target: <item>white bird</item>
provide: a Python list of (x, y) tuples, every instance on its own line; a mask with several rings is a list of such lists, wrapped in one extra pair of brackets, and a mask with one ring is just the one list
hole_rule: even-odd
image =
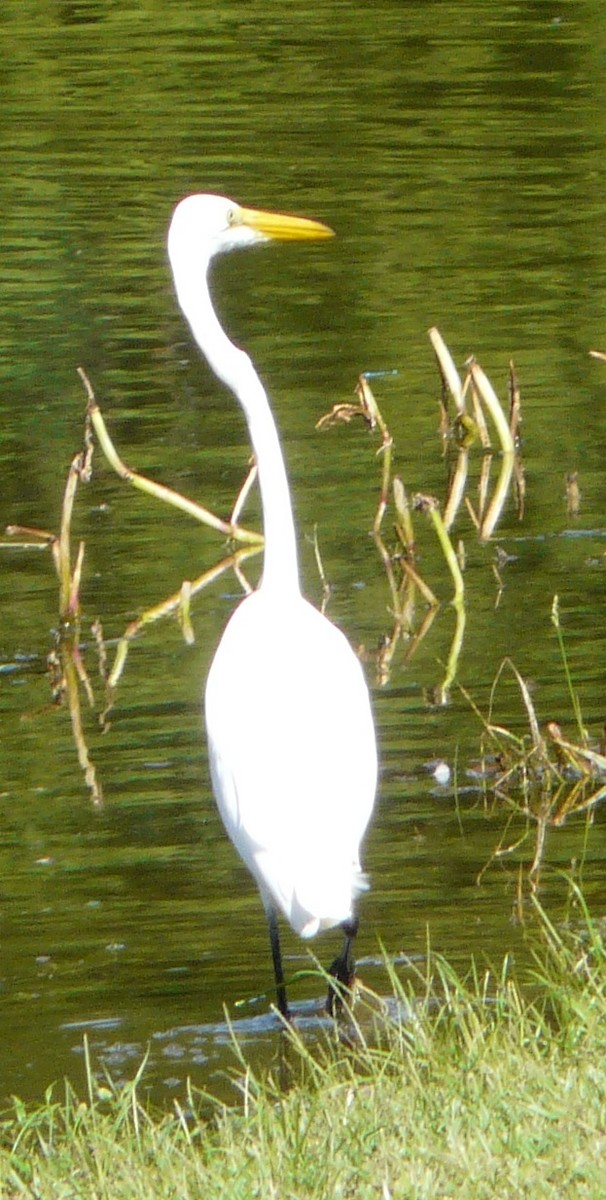
[(276, 914), (282, 913), (299, 936), (310, 939), (320, 931), (341, 925), (345, 935), (343, 948), (330, 969), (336, 982), (329, 992), (328, 1008), (332, 1013), (339, 985), (350, 986), (353, 976), (352, 941), (357, 929), (356, 898), (368, 886), (360, 865), (360, 845), (373, 809), (377, 774), (376, 742), (369, 697), (360, 662), (342, 632), (303, 598), (300, 588), (295, 530), (285, 464), (267, 395), (248, 355), (231, 343), (215, 314), (207, 279), (211, 259), (222, 252), (271, 240), (322, 239), (333, 235), (328, 226), (306, 219), (249, 209), (220, 196), (197, 194), (183, 199), (174, 211), (168, 237), (168, 249), (178, 301), (198, 345), (214, 372), (236, 396), (245, 414), (258, 469), (265, 539), (262, 579), (258, 589), (240, 602), (227, 624), (210, 669), (206, 687), (205, 712), (213, 790), (226, 831), (257, 882), (268, 918), (279, 1011), (289, 1017)]

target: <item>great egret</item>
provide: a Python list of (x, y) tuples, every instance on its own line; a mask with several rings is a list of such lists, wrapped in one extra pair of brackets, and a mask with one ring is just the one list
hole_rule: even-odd
[[(226, 626), (208, 676), (204, 703), (213, 789), (226, 831), (256, 880), (268, 918), (279, 1012), (289, 1016), (276, 913), (281, 912), (303, 939), (340, 924), (345, 935), (343, 948), (330, 969), (341, 984), (351, 984), (353, 966), (351, 947), (357, 928), (355, 900), (368, 885), (360, 867), (359, 848), (373, 808), (377, 770), (376, 742), (368, 692), (360, 663), (342, 632), (304, 599), (300, 590), (294, 522), (284, 460), (268, 399), (250, 358), (228, 339), (214, 311), (207, 280), (210, 261), (221, 252), (270, 240), (324, 239), (333, 231), (315, 221), (245, 208), (223, 197), (199, 194), (185, 198), (175, 208), (168, 236), (168, 250), (179, 304), (209, 365), (239, 400), (246, 418), (258, 468), (265, 539), (262, 580), (257, 590), (238, 605)], [(328, 1007), (333, 1010), (335, 991), (330, 989)]]

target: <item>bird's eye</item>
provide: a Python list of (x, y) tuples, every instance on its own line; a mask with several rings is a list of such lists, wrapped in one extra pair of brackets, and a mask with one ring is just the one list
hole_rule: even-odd
[(227, 213), (227, 223), (228, 227), (233, 226), (236, 222), (236, 209), (230, 208)]

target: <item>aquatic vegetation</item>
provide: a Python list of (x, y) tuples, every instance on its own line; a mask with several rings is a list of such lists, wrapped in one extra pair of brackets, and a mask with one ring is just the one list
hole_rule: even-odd
[[(448, 469), (443, 500), (421, 492), (409, 494), (404, 481), (394, 470), (396, 445), (370, 383), (371, 373), (358, 377), (354, 400), (339, 403), (316, 422), (320, 431), (360, 421), (379, 442), (380, 477), (372, 533), (388, 586), (391, 624), (376, 647), (363, 647), (359, 653), (373, 666), (379, 688), (387, 683), (395, 663), (406, 669), (428, 634), (442, 602), (435, 584), (421, 572), (419, 551), (429, 522), (452, 581), (452, 595), (448, 602), (455, 615), (455, 626), (441, 679), (432, 689), (430, 701), (435, 707), (449, 703), (463, 649), (468, 605), (465, 589), (465, 545), (461, 538), (454, 544), (452, 531), (457, 517), (462, 514), (481, 545), (489, 544), (506, 503), (511, 496), (519, 519), (523, 520), (526, 490), (520, 440), (522, 406), (519, 381), (513, 362), (509, 368), (507, 414), (486, 374), (474, 359), (468, 360), (462, 379), (438, 329), (428, 331), (438, 365), (441, 388), (439, 402), (441, 451)], [(79, 763), (94, 804), (102, 804), (102, 789), (87, 746), (80, 695), (93, 712), (96, 700), (80, 643), (80, 589), (85, 560), (84, 543), (71, 552), (71, 524), (79, 485), (91, 483), (95, 438), (110, 466), (124, 481), (158, 501), (170, 504), (216, 531), (228, 544), (228, 552), (218, 562), (131, 621), (118, 640), (111, 665), (102, 620), (96, 620), (91, 630), (104, 694), (97, 721), (105, 729), (131, 645), (149, 626), (171, 615), (177, 618), (185, 641), (192, 642), (191, 601), (225, 572), (233, 571), (243, 591), (251, 590), (242, 566), (262, 549), (262, 535), (241, 525), (241, 516), (257, 474), (252, 464), (226, 521), (208, 509), (126, 466), (115, 448), (87, 375), (79, 370), (87, 398), (82, 449), (72, 459), (65, 486), (59, 535), (39, 529), (9, 526), (6, 534), (37, 550), (50, 548), (59, 582), (60, 629), (47, 663), (53, 700), (68, 706)], [(577, 732), (568, 736), (548, 713), (538, 718), (529, 686), (509, 657), (504, 659), (494, 680), (487, 712), (482, 714), (472, 694), (464, 693), (482, 726), (479, 764), (458, 764), (471, 772), (483, 794), (486, 814), (503, 825), (494, 852), (484, 868), (532, 848), (524, 869), (531, 889), (536, 888), (544, 858), (546, 830), (563, 825), (569, 816), (592, 812), (606, 796), (606, 754), (599, 738), (585, 731), (566, 656), (556, 597), (552, 614)], [(505, 672), (516, 679), (529, 732), (514, 732), (495, 717), (500, 684)], [(567, 511), (579, 511), (579, 480), (574, 472), (566, 478)], [(502, 593), (502, 554), (486, 561), (497, 582), (495, 613)], [(314, 549), (326, 605), (331, 597), (316, 532)], [(475, 504), (470, 499), (470, 469), (479, 465)], [(495, 484), (490, 486), (494, 461), (500, 462)], [(496, 432), (498, 448), (492, 446), (489, 421)], [(512, 824), (520, 819), (524, 827), (511, 835)]]
[[(606, 797), (606, 756), (603, 743), (594, 738), (593, 744), (583, 722), (578, 695), (573, 682), (565, 647), (558, 600), (555, 596), (552, 606), (551, 618), (557, 636), (574, 719), (577, 729), (576, 740), (565, 737), (558, 723), (553, 720), (539, 721), (529, 685), (509, 658), (504, 659), (493, 681), (488, 714), (481, 713), (469, 693), (462, 689), (483, 725), (482, 757), (476, 771), (490, 797), (491, 810), (498, 816), (504, 809), (510, 818), (522, 816), (526, 821), (524, 832), (509, 840), (508, 835), (509, 819), (485, 871), (492, 862), (510, 855), (528, 841), (533, 847), (531, 861), (527, 868), (526, 877), (531, 889), (537, 889), (544, 858), (547, 829), (562, 826), (569, 817), (586, 814), (590, 820), (592, 812)], [(505, 671), (511, 672), (516, 680), (528, 724), (528, 733), (519, 734), (495, 720), (498, 686)]]

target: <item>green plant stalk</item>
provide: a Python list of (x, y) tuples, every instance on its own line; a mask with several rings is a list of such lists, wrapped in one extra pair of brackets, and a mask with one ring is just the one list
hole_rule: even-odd
[(462, 446), (458, 451), (456, 466), (455, 470), (451, 478), (443, 517), (444, 526), (447, 531), (451, 529), (461, 504), (465, 491), (467, 480), (469, 457), (469, 451)]
[(584, 725), (579, 697), (573, 683), (564, 641), (559, 612), (559, 597), (554, 595), (551, 610), (551, 620), (555, 630), (571, 702), (580, 738), (583, 743), (587, 744), (587, 733)]
[(462, 606), (464, 602), (464, 581), (457, 556), (437, 505), (432, 505), (427, 509), (454, 583), (454, 595), (451, 602), (456, 607)]
[(373, 532), (376, 538), (379, 534), (382, 522), (387, 506), (390, 487), (393, 444), (393, 440), (366, 377), (362, 373), (357, 380), (356, 393), (359, 398), (361, 409), (371, 428), (378, 427), (382, 440), (378, 453), (383, 456), (383, 464), (380, 497), (373, 525)]
[[(107, 681), (107, 687), (110, 700), (123, 672), (130, 644), (143, 628), (175, 612), (187, 614), (190, 600), (228, 570), (237, 568), (243, 562), (259, 553), (262, 545), (252, 545), (243, 547), (205, 572), (191, 583), (187, 581), (179, 590), (163, 601), (144, 611), (139, 618), (129, 624), (118, 644), (111, 671)], [(194, 632), (187, 621), (183, 632), (186, 639)]]
[(429, 337), (438, 362), (439, 369), (443, 380), (451, 394), (455, 404), (459, 418), (463, 418), (465, 414), (465, 405), (461, 380), (449, 350), (437, 327), (431, 327), (428, 332)]
[(393, 480), (393, 490), (394, 506), (396, 514), (396, 531), (406, 553), (413, 555), (415, 544), (414, 531), (410, 507), (402, 479), (397, 475)]
[(97, 777), (96, 770), (89, 754), (83, 727), (79, 683), (83, 681), (88, 699), (91, 704), (93, 699), (88, 678), (81, 660), (79, 647), (75, 641), (68, 642), (64, 638), (60, 648), (62, 669), (65, 688), (65, 698), (67, 703), (78, 760), (94, 807), (103, 806), (103, 792)]
[(477, 437), (479, 438), (481, 445), (484, 450), (489, 450), (491, 446), (491, 441), (481, 404), (479, 393), (473, 383), (473, 378), (470, 373), (472, 403), (474, 411), (474, 416), (473, 420)]
[(466, 623), (466, 613), (464, 604), (462, 600), (458, 602), (452, 601), (456, 614), (456, 624), (446, 666), (446, 671), (442, 686), (442, 693), (447, 697), (455, 677), (463, 643)]
[(515, 449), (514, 443), (510, 428), (500, 403), (489, 380), (480, 366), (476, 363), (472, 363), (470, 370), (472, 381), (486, 406), (497, 430), (502, 450), (509, 453), (513, 453)]
[(482, 516), (479, 531), (480, 540), (484, 542), (488, 541), (501, 515), (509, 489), (516, 455), (512, 452), (504, 451), (502, 456), (500, 473), (491, 500)]
[(263, 536), (257, 532), (248, 530), (241, 526), (223, 521), (204, 507), (188, 499), (165, 485), (157, 483), (127, 467), (121, 460), (114, 447), (97, 403), (89, 397), (87, 410), (101, 448), (109, 464), (120, 477), (142, 492), (174, 507), (233, 540), (252, 545), (263, 545)]
[(408, 560), (404, 558), (401, 565), (403, 570), (409, 578), (410, 582), (418, 588), (426, 603), (430, 608), (435, 609), (439, 607), (440, 602), (431, 589)]
[(399, 619), (401, 605), (398, 585), (395, 576), (393, 566), (392, 557), (384, 542), (380, 532), (374, 530), (372, 536), (383, 564), (386, 574), (391, 595), (391, 607), (392, 615)]
[(72, 514), (79, 478), (78, 466), (82, 457), (78, 453), (70, 465), (63, 500), (61, 518), (60, 534), (54, 547), (56, 567), (59, 579), (59, 609), (61, 620), (65, 622), (71, 621), (78, 614), (78, 596), (74, 597), (72, 585), (70, 539)]
[(384, 515), (387, 507), (388, 498), (390, 487), (392, 455), (393, 442), (389, 434), (385, 435), (383, 429), (384, 439), (379, 451), (383, 458), (383, 463), (380, 498), (373, 526), (373, 532), (376, 536), (379, 533)]

